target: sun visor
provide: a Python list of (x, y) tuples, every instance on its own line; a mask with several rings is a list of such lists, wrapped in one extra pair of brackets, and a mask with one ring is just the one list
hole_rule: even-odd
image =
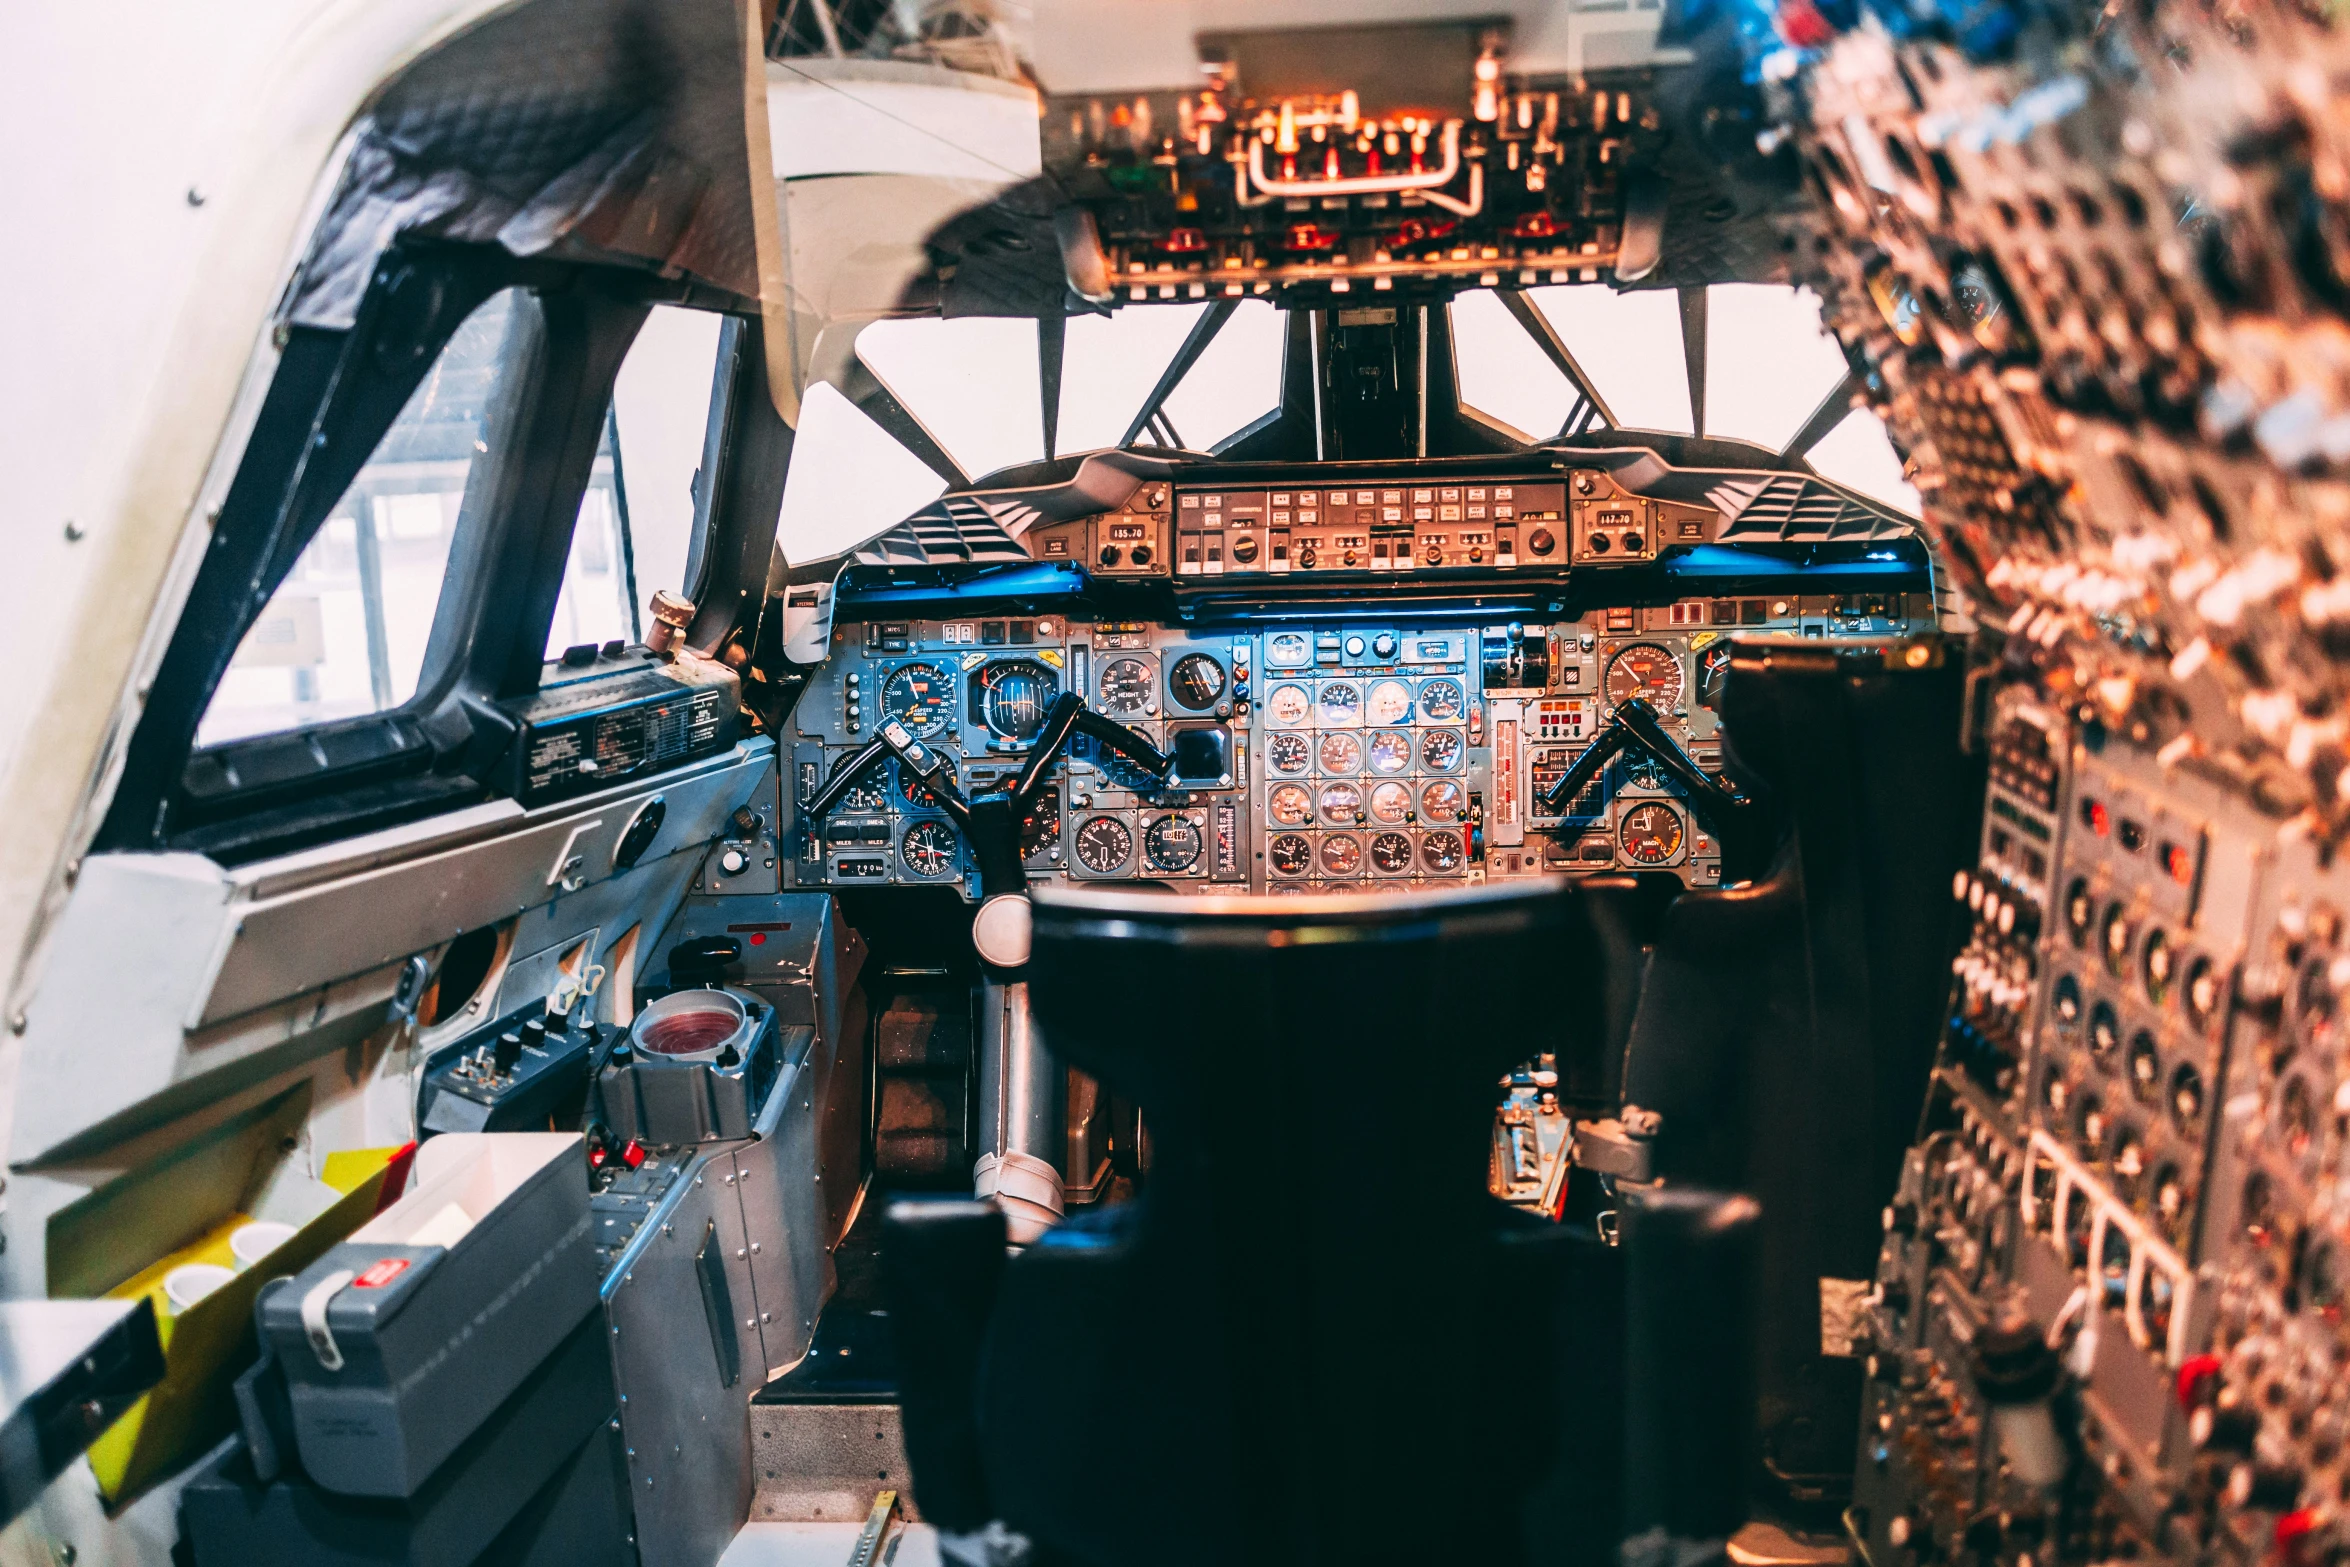
[(502, 245), (512, 253), (674, 270), (772, 309), (781, 297), (781, 262), (772, 207), (765, 84), (755, 0), (524, 0), (435, 48), (388, 84), (353, 128), (348, 161), (286, 296), (283, 316), (293, 324), (338, 329), (351, 325), (379, 254), (401, 238), (424, 237)]

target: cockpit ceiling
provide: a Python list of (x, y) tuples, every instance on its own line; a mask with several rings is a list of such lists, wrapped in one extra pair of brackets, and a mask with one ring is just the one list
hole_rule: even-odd
[(750, 173), (769, 164), (766, 116), (748, 108), (765, 97), (764, 62), (754, 52), (753, 27), (735, 0), (527, 0), (458, 35), (390, 82), (355, 128), (340, 179), (287, 293), (284, 314), (293, 325), (338, 329), (351, 325), (379, 255), (400, 238), (499, 244), (516, 255), (613, 263), (685, 277), (748, 302), (762, 298), (761, 246), (773, 247), (774, 222), (759, 209), (768, 186)]

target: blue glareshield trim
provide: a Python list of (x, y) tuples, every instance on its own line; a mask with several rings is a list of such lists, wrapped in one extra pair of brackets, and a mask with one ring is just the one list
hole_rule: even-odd
[(839, 591), (839, 605), (882, 606), (898, 603), (952, 601), (958, 599), (1074, 599), (1082, 596), (1088, 587), (1089, 576), (1071, 564), (1029, 562), (981, 568), (965, 579), (917, 585), (860, 585), (854, 578), (862, 571), (884, 572), (892, 568), (871, 567), (855, 568), (844, 575)]
[(1897, 538), (1872, 545), (1861, 557), (1813, 563), (1745, 547), (1725, 545), (1697, 545), (1660, 563), (1667, 582), (1695, 584), (1722, 579), (1767, 580), (1816, 584), (1849, 583), (1859, 586), (1880, 587), (1907, 580), (1925, 589), (1931, 582), (1931, 558), (1919, 541)]

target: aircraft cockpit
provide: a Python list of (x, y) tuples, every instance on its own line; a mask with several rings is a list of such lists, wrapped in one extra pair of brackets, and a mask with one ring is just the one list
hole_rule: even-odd
[(250, 17), (21, 18), (3, 176), (58, 238), (0, 290), (32, 392), (6, 415), (12, 536), (37, 582), (1, 713), (0, 1564), (734, 1567), (1492, 1561), (1574, 1567), (2039, 1567), (2339, 1553), (2333, 1207), (2343, 726), (2335, 691), (2337, 388), (2277, 345), (2340, 303), (2323, 71), (2291, 76), (2218, 179), (2186, 149), (2268, 66), (2179, 96), (2130, 63), (2127, 19), (2016, 5), (1568, 0), (1348, 8), (1314, 0), (299, 0)]

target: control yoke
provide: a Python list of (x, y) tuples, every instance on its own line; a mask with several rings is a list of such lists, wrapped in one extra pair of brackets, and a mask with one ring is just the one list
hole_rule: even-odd
[(1004, 789), (987, 791), (974, 800), (960, 792), (951, 756), (915, 738), (894, 719), (885, 721), (878, 735), (844, 762), (803, 810), (811, 829), (827, 817), (863, 773), (886, 753), (912, 772), (971, 842), (979, 864), (983, 897), (1020, 892), (1026, 885), (1021, 865), (1019, 825), (1074, 735), (1082, 733), (1120, 752), (1162, 782), (1173, 768), (1173, 759), (1130, 728), (1090, 710), (1078, 694), (1065, 691), (1053, 703), (1018, 773)]
[(1687, 804), (1717, 836), (1725, 836), (1743, 821), (1755, 803), (1728, 781), (1705, 772), (1663, 728), (1651, 703), (1635, 697), (1618, 706), (1611, 720), (1560, 778), (1538, 797), (1546, 812), (1559, 816), (1618, 754), (1631, 749), (1644, 753), (1685, 791)]

